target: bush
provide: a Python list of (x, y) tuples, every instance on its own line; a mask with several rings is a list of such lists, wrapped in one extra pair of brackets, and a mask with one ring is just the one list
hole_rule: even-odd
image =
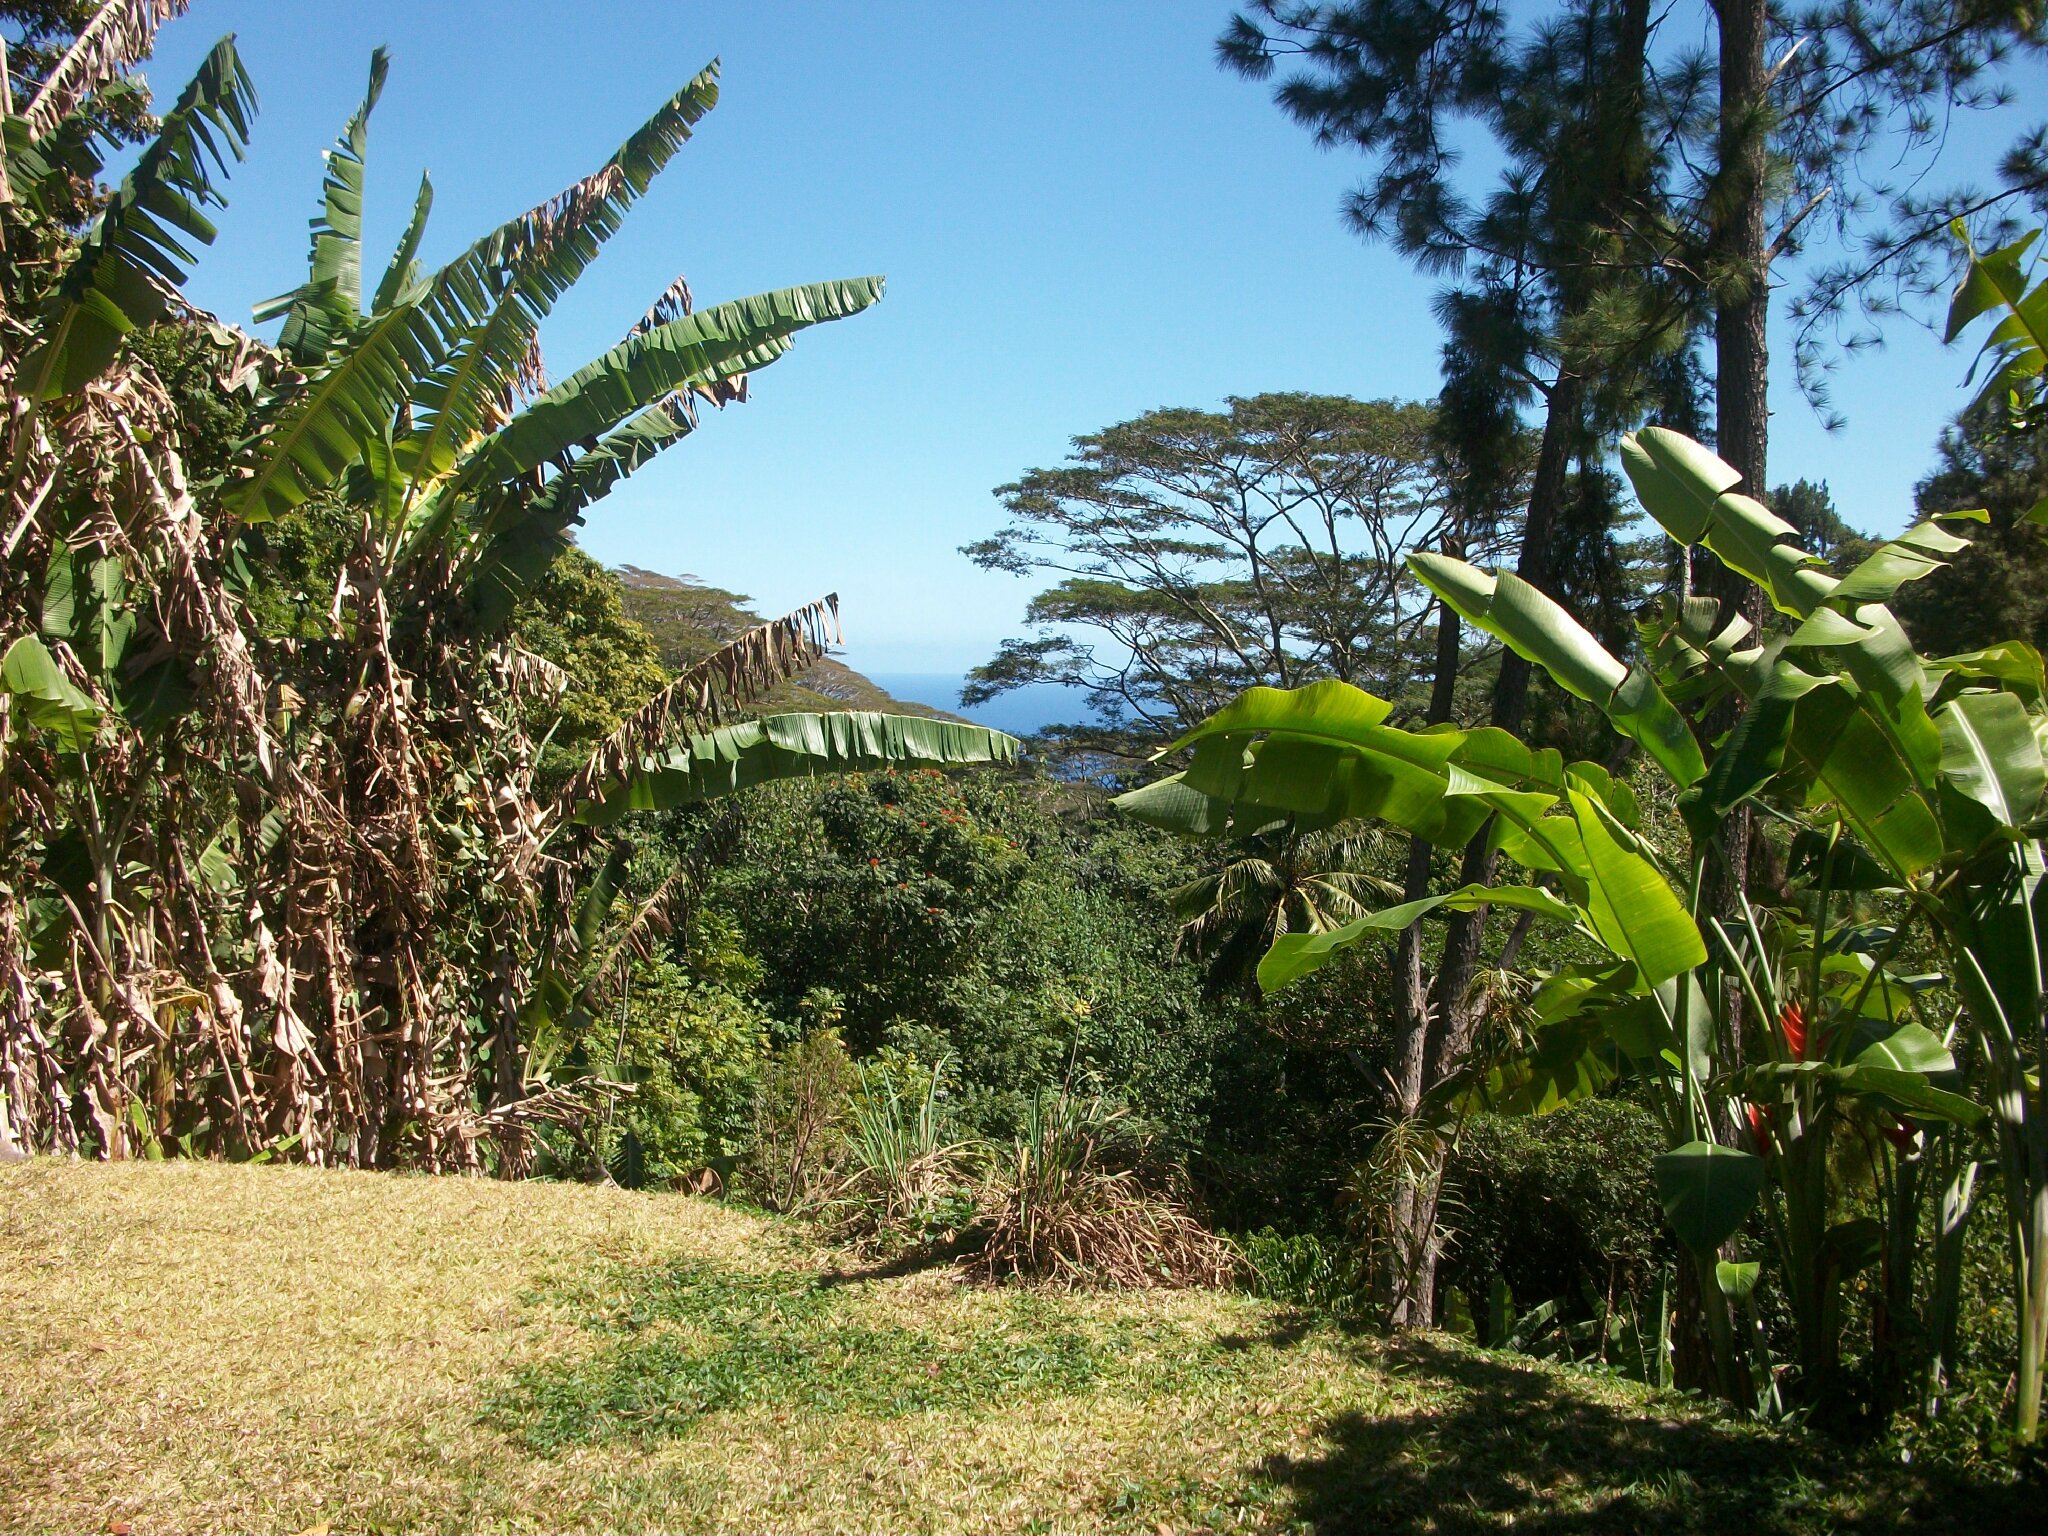
[(1391, 967), (1381, 955), (1361, 950), (1344, 957), (1256, 1007), (1241, 1005), (1215, 1046), (1211, 1072), (1232, 1091), (1214, 1096), (1196, 1174), (1218, 1223), (1231, 1230), (1319, 1231), (1330, 1224), (1347, 1171), (1370, 1157), (1386, 1107), (1387, 1067), (1393, 1061)]
[(815, 1209), (828, 1194), (844, 1156), (842, 1120), (857, 1079), (857, 1070), (837, 1030), (826, 1027), (772, 1054), (763, 1066), (755, 1090), (752, 1135), (735, 1171), (739, 1188), (751, 1199), (771, 1211), (794, 1212)]
[(1663, 1264), (1675, 1260), (1649, 1173), (1654, 1158), (1666, 1143), (1651, 1113), (1624, 1098), (1587, 1099), (1538, 1118), (1477, 1116), (1466, 1124), (1452, 1151), (1447, 1187), (1457, 1204), (1459, 1228), (1439, 1274), (1444, 1283), (1461, 1288), (1479, 1313), (1484, 1308), (1497, 1278), (1523, 1306), (1556, 1301), (1560, 1318), (1587, 1318), (1611, 1309), (1639, 1315), (1648, 1304)]
[(797, 1018), (804, 997), (822, 989), (836, 994), (846, 1042), (862, 1058), (890, 1045), (928, 1062), (950, 1053), (958, 1065), (953, 1099), (962, 1131), (1008, 1141), (1021, 1128), (1038, 1086), (1072, 1078), (1112, 1091), (1146, 1130), (1181, 1151), (1200, 1143), (1211, 1105), (1212, 1064), (1231, 1013), (1204, 1002), (1197, 968), (1174, 959), (1163, 890), (1187, 878), (1187, 850), (1169, 837), (1120, 823), (1105, 812), (1100, 792), (1010, 775), (956, 779), (920, 772), (882, 772), (821, 784), (767, 786), (746, 800), (743, 831), (713, 881), (707, 903), (730, 915), (763, 968), (760, 1000), (778, 1018)]
[(770, 1022), (744, 992), (666, 957), (634, 962), (617, 999), (595, 1016), (577, 1009), (575, 1025), (560, 1046), (566, 1072), (619, 1082), (631, 1088), (571, 1134), (565, 1129), (546, 1136), (551, 1155), (565, 1170), (595, 1175), (597, 1164), (627, 1187), (681, 1183), (706, 1168), (726, 1166), (750, 1134), (755, 1081), (769, 1044)]
[(1354, 1245), (1313, 1233), (1282, 1234), (1269, 1226), (1240, 1239), (1245, 1286), (1252, 1294), (1344, 1321), (1364, 1319), (1372, 1314), (1369, 1268)]
[(1226, 1283), (1234, 1273), (1238, 1259), (1231, 1246), (1204, 1228), (1180, 1203), (1141, 1184), (1135, 1167), (1142, 1149), (1132, 1142), (1125, 1113), (1098, 1097), (1083, 1098), (1064, 1090), (1038, 1096), (1008, 1158), (998, 1168), (987, 1204), (988, 1232), (974, 1269), (988, 1279), (1029, 1278), (1064, 1284), (1107, 1284), (1137, 1288)]

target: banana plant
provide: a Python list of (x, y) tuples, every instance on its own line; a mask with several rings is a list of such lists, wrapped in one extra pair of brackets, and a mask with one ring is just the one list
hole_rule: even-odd
[[(1602, 1086), (1614, 1076), (1601, 1040), (1584, 1022), (1594, 1005), (1639, 1016), (1646, 1055), (1675, 1065), (1669, 1119), (1687, 1135), (1658, 1171), (1679, 1236), (1711, 1271), (1712, 1254), (1747, 1214), (1755, 1157), (1707, 1141), (1711, 1071), (1699, 1051), (1671, 1044), (1698, 1040), (1706, 1020), (1691, 974), (1708, 959), (1705, 940), (1659, 851), (1640, 835), (1634, 794), (1597, 763), (1565, 763), (1554, 749), (1534, 749), (1498, 729), (1406, 731), (1387, 724), (1388, 702), (1333, 680), (1293, 691), (1252, 689), (1167, 749), (1192, 752), (1188, 769), (1118, 799), (1138, 819), (1187, 835), (1241, 835), (1289, 815), (1316, 826), (1354, 817), (1381, 820), (1440, 845), (1459, 846), (1491, 823), (1501, 853), (1529, 873), (1527, 883), (1464, 887), (1383, 909), (1324, 932), (1279, 935), (1258, 967), (1260, 987), (1276, 991), (1363, 941), (1397, 934), (1422, 916), (1497, 906), (1514, 908), (1570, 931), (1607, 958), (1599, 965), (1556, 977), (1533, 999), (1539, 1044), (1512, 1078), (1482, 1085), (1490, 1101), (1541, 1110)], [(1510, 588), (1503, 609), (1515, 613), (1518, 634), (1533, 626), (1554, 637), (1592, 639), (1539, 595)], [(1612, 697), (1628, 683), (1627, 670), (1598, 659), (1580, 680), (1585, 689)], [(1651, 718), (1654, 681), (1628, 689), (1632, 718)], [(1461, 600), (1478, 612), (1491, 611), (1495, 586), (1473, 580)], [(1733, 1344), (1717, 1335), (1717, 1353), (1725, 1362)]]
[[(1978, 254), (1971, 245), (1966, 226), (1958, 218), (1950, 228), (1970, 256), (1964, 279), (1952, 297), (1944, 339), (1952, 345), (1971, 324), (1990, 313), (1998, 318), (1982, 344), (1971, 374), (1982, 368), (1985, 376), (1972, 403), (1972, 410), (1999, 403), (2006, 407), (2009, 428), (2016, 432), (2036, 431), (2048, 418), (2048, 281), (2037, 281), (2029, 290), (2024, 262), (2041, 235), (2039, 228), (1994, 251)], [(2048, 497), (2042, 498), (2026, 515), (2029, 522), (2048, 525)]]
[[(766, 778), (874, 762), (1002, 761), (1016, 744), (975, 727), (882, 717), (738, 719), (749, 698), (816, 661), (826, 640), (818, 606), (767, 627), (650, 703), (561, 791), (538, 788), (529, 719), (545, 722), (560, 675), (518, 647), (516, 608), (592, 506), (786, 353), (797, 330), (859, 312), (882, 296), (880, 277), (811, 284), (700, 308), (678, 279), (594, 363), (551, 380), (538, 350), (539, 327), (718, 100), (716, 64), (692, 77), (590, 174), (431, 269), (419, 261), (433, 190), (422, 178), (397, 248), (373, 280), (361, 246), (374, 113), (391, 73), (379, 51), (362, 98), (327, 155), (304, 279), (258, 312), (282, 323), (273, 347), (196, 314), (179, 293), (254, 117), (255, 95), (229, 38), (216, 45), (81, 239), (63, 226), (68, 189), (99, 174), (98, 112), (180, 0), (107, 0), (25, 110), (1, 100), (7, 458), (0, 639), (0, 1060), (21, 1065), (7, 1110), (22, 1143), (119, 1156), (198, 1135), (214, 1150), (244, 1155), (287, 1144), (307, 1160), (478, 1169), (494, 1142), (511, 1170), (519, 1137), (517, 1009), (562, 887), (606, 853), (593, 824), (631, 806), (723, 793)], [(226, 476), (198, 483), (186, 474), (186, 422), (135, 337), (163, 323), (206, 338), (222, 387), (248, 402), (249, 429)], [(322, 632), (282, 641), (255, 618), (256, 528), (301, 516), (351, 530), (325, 593), (304, 594)]]
[[(1938, 864), (1937, 807), (1908, 803), (1876, 773), (1886, 761), (1855, 729), (1866, 694), (1912, 725), (1915, 693), (1900, 631), (1876, 602), (1956, 545), (1938, 522), (1911, 529), (1841, 584), (1783, 540), (1792, 532), (1754, 503), (1727, 504), (1734, 477), (1695, 444), (1648, 432), (1627, 445), (1639, 492), (1666, 526), (1704, 540), (1732, 566), (1774, 581), (1802, 628), (1767, 649), (1738, 622), (1718, 628), (1696, 607), (1636, 664), (1614, 659), (1558, 605), (1525, 583), (1436, 555), (1413, 556), (1412, 568), (1445, 602), (1600, 708), (1676, 785), (1696, 846), (1675, 863), (1636, 831), (1633, 796), (1597, 765), (1563, 765), (1496, 731), (1401, 732), (1386, 725), (1388, 705), (1325, 683), (1290, 695), (1254, 690), (1174, 745), (1193, 753), (1186, 771), (1124, 798), (1125, 810), (1190, 835), (1240, 834), (1291, 815), (1325, 823), (1347, 815), (1375, 817), (1444, 845), (1464, 841), (1490, 819), (1499, 851), (1529, 873), (1525, 884), (1454, 890), (1372, 914), (1326, 933), (1282, 936), (1259, 967), (1262, 986), (1279, 987), (1370, 935), (1395, 933), (1423, 914), (1502, 904), (1573, 928), (1608, 958), (1550, 976), (1532, 1000), (1540, 1036), (1526, 1060), (1493, 1067), (1486, 1082), (1458, 1085), (1494, 1106), (1539, 1111), (1635, 1071), (1653, 1083), (1673, 1144), (1654, 1169), (1669, 1223), (1694, 1260), (1706, 1295), (1741, 1289), (1749, 1277), (1719, 1254), (1750, 1217), (1767, 1182), (1764, 1148), (1746, 1127), (1747, 1094), (1775, 1095), (1725, 1030), (1727, 993), (1739, 987), (1771, 1020), (1784, 1015), (1778, 978), (1789, 949), (1748, 911), (1734, 933), (1698, 907), (1705, 863), (1726, 813), (1794, 770), (1806, 772), (1801, 798), (1828, 798), (1846, 868), (1860, 832), (1914, 873)], [(1880, 1118), (1904, 1109), (1927, 1118), (1973, 1119), (1978, 1107), (1937, 1084), (1955, 1065), (1919, 1024), (1894, 1017), (1837, 1031), (1832, 1014), (1850, 1008), (1840, 985), (1805, 996), (1835, 1054), (1797, 1065), (1803, 1117), (1787, 1120), (1785, 1136), (1843, 1106)], [(1946, 729), (1955, 773), (1967, 726), (1999, 710), (1963, 682), (2025, 665), (2019, 654), (1953, 662), (1957, 690), (1912, 738), (1939, 758)], [(1681, 704), (1744, 687), (1762, 699), (1712, 759)], [(1825, 1204), (1796, 1212), (1799, 1251), (1787, 1264), (1808, 1276), (1827, 1237)], [(1821, 960), (1846, 943), (1849, 926), (1828, 920), (1826, 888), (1803, 953)], [(1725, 1389), (1734, 1395), (1734, 1341), (1724, 1309), (1708, 1307)], [(1816, 1338), (1827, 1330), (1829, 1285), (1813, 1285), (1801, 1322)], [(1823, 704), (1851, 706), (1796, 728), (1798, 708)], [(1693, 477), (1670, 484), (1643, 468), (1644, 457)], [(1840, 672), (1806, 671), (1795, 663), (1812, 654)], [(1879, 998), (1897, 990), (1878, 967)], [(1824, 1134), (1799, 1141), (1824, 1156)]]
[[(1924, 520), (1839, 578), (1799, 546), (1793, 529), (1739, 489), (1739, 476), (1705, 449), (1677, 434), (1651, 427), (1623, 441), (1623, 464), (1646, 511), (1681, 546), (1701, 546), (1761, 588), (1783, 627), (1768, 636), (1700, 601), (1685, 602), (1634, 669), (1591, 655), (1590, 640), (1529, 620), (1525, 593), (1500, 609), (1473, 600), (1488, 578), (1433, 557), (1417, 559), (1417, 574), (1470, 619), (1545, 668), (1560, 685), (1595, 702), (1673, 778), (1701, 868), (1730, 812), (1753, 801), (1795, 818), (1830, 849), (1829, 866), (1866, 871), (1862, 884), (1898, 893), (1909, 913), (1888, 942), (1893, 952), (1916, 923), (1939, 944), (1986, 1066), (1980, 1096), (1993, 1112), (2021, 1258), (2018, 1430), (2029, 1439), (2037, 1432), (2048, 1280), (2048, 1122), (2038, 1101), (2042, 1040), (2041, 948), (2033, 905), (2042, 863), (2038, 832), (2044, 786), (2042, 657), (2018, 641), (1967, 655), (1925, 659), (1915, 652), (1885, 601), (1963, 546), (1950, 525), (1982, 513)], [(1771, 1134), (1825, 1157), (1824, 1138), (1799, 1136), (1819, 1093), (1856, 1092), (1923, 1117), (1968, 1120), (1980, 1109), (1931, 1081), (1954, 1070), (1954, 1057), (1919, 1024), (1902, 1024), (1887, 1040), (1873, 1040), (1850, 996), (1868, 998), (1868, 980), (1848, 989), (1821, 985), (1844, 947), (1845, 931), (1830, 926), (1829, 903), (1849, 886), (1823, 878), (1814, 883), (1807, 1029), (1838, 1042), (1837, 1059), (1753, 1064), (1738, 1085), (1752, 1092), (1800, 1080), (1790, 1098), (1761, 1094), (1787, 1116)], [(1788, 1004), (1772, 994), (1773, 954), (1746, 910), (1742, 935), (1711, 919), (1724, 985), (1743, 987), (1764, 1019), (1779, 1019)], [(1690, 746), (1662, 734), (1673, 694), (1699, 705), (1732, 696), (1740, 712), (1706, 768), (1692, 770), (1700, 744), (1687, 723)], [(1798, 1275), (1814, 1275), (1828, 1237), (1812, 1211), (1800, 1225)], [(1824, 1181), (1812, 1168), (1792, 1167), (1787, 1188), (1812, 1205)], [(1806, 1323), (1824, 1333), (1825, 1286), (1806, 1286)]]

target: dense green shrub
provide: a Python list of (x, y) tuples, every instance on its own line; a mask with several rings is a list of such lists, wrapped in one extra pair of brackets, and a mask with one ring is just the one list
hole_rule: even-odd
[(1235, 1014), (1202, 998), (1198, 970), (1173, 958), (1163, 892), (1188, 876), (1187, 851), (1173, 840), (1109, 819), (1096, 793), (1039, 779), (878, 773), (818, 784), (780, 786), (750, 797), (740, 831), (710, 883), (706, 904), (729, 915), (763, 970), (760, 1000), (780, 1020), (804, 1021), (807, 1001), (827, 993), (848, 1046), (863, 1057), (888, 1045), (928, 1063), (949, 1055), (958, 1061), (957, 1106), (963, 1131), (998, 1137), (1014, 1135), (1039, 1087), (1069, 1081), (1115, 1094), (1145, 1131), (1182, 1153), (1201, 1143), (1209, 1116), (1213, 1065)]
[(1361, 1319), (1371, 1315), (1370, 1274), (1355, 1243), (1310, 1232), (1284, 1233), (1267, 1226), (1239, 1239), (1245, 1286), (1254, 1294), (1318, 1314), (1344, 1320)]
[(623, 1078), (632, 1088), (597, 1135), (597, 1151), (617, 1177), (630, 1184), (675, 1182), (735, 1154), (750, 1135), (755, 1080), (769, 1043), (767, 1019), (749, 997), (727, 986), (704, 980), (666, 959), (636, 964), (613, 1017), (592, 1021), (593, 1033), (613, 1030)]
[(1231, 1231), (1250, 1231), (1269, 1226), (1292, 1232), (1327, 1230), (1333, 1222), (1340, 1186), (1350, 1169), (1366, 1157), (1387, 1111), (1389, 1072), (1394, 1052), (1389, 968), (1383, 955), (1355, 953), (1263, 1004), (1240, 1003), (1222, 1022), (1210, 1070), (1230, 1091), (1216, 1094), (1195, 1170), (1214, 1220)]
[(1623, 1098), (1587, 1099), (1537, 1118), (1478, 1116), (1465, 1124), (1449, 1163), (1448, 1223), (1455, 1231), (1440, 1278), (1464, 1291), (1480, 1314), (1498, 1278), (1521, 1308), (1556, 1301), (1563, 1316), (1588, 1317), (1612, 1305), (1647, 1306), (1663, 1264), (1673, 1255), (1648, 1170), (1663, 1144), (1661, 1129), (1649, 1111)]
[(814, 1209), (829, 1193), (842, 1160), (843, 1122), (847, 1105), (857, 1083), (857, 1069), (836, 1028), (821, 1028), (765, 1057), (755, 1085), (752, 1118), (747, 1144), (735, 1170), (737, 1191), (768, 1209), (789, 1212)]

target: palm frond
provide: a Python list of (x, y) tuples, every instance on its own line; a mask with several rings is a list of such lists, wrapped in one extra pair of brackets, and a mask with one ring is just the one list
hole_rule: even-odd
[(869, 712), (787, 713), (725, 727), (688, 739), (661, 758), (635, 764), (623, 778), (599, 786), (590, 799), (573, 809), (574, 819), (588, 825), (607, 825), (630, 813), (697, 803), (771, 781), (891, 766), (941, 766), (1015, 761), (1021, 745), (1013, 737), (984, 727), (921, 716), (901, 716)]
[(157, 31), (164, 22), (184, 16), (191, 0), (107, 0), (51, 71), (24, 114), (31, 141), (45, 137), (88, 98), (94, 90), (149, 54)]
[(539, 325), (621, 225), (624, 215), (691, 135), (694, 125), (716, 105), (718, 65), (714, 60), (642, 124), (599, 169), (475, 243), (435, 280), (449, 286), (481, 285), (492, 296), (480, 328), (416, 394), (419, 427), (403, 451), (423, 479), (444, 474), (479, 438), (499, 424), (489, 419), (492, 408), (512, 387), (537, 338)]
[(307, 281), (300, 287), (256, 306), (253, 317), (261, 323), (284, 313), (287, 319), (278, 339), (278, 347), (305, 367), (326, 359), (337, 337), (361, 312), (361, 236), (365, 194), (368, 121), (381, 96), (388, 75), (389, 55), (381, 46), (373, 52), (365, 97), (344, 127), (334, 146), (323, 153), (325, 168), (321, 212), (313, 218)]
[(748, 631), (683, 672), (606, 737), (557, 797), (558, 810), (568, 815), (591, 800), (603, 785), (624, 779), (638, 762), (655, 755), (682, 731), (699, 731), (722, 724), (729, 714), (780, 683), (800, 675), (826, 654), (829, 645), (841, 641), (836, 593)]
[(230, 37), (216, 44), (163, 120), (158, 133), (96, 219), (51, 298), (39, 326), (41, 341), (24, 361), (18, 388), (32, 399), (47, 399), (76, 391), (111, 365), (124, 334), (157, 320), (184, 303), (177, 293), (197, 246), (211, 243), (216, 230), (201, 208), (223, 204), (214, 179), (244, 154), (255, 109), (254, 91)]
[(372, 300), (372, 313), (381, 313), (396, 304), (419, 280), (417, 255), (432, 206), (433, 192), (430, 178), (423, 172), (410, 218)]
[(553, 387), (480, 448), (459, 477), (463, 488), (471, 490), (526, 474), (601, 437), (674, 390), (762, 366), (781, 354), (790, 335), (807, 327), (856, 314), (881, 299), (885, 279), (873, 276), (775, 290), (696, 312), (629, 338)]

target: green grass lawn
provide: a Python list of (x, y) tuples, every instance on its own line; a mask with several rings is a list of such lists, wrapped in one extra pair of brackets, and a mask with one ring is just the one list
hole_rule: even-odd
[(1855, 1456), (1823, 1441), (1714, 1421), (1684, 1402), (1628, 1384), (1479, 1352), (1440, 1336), (1392, 1343), (1313, 1326), (1241, 1295), (1080, 1295), (964, 1286), (947, 1272), (866, 1276), (792, 1227), (689, 1198), (577, 1187), (196, 1164), (99, 1166), (39, 1162), (0, 1170), (0, 1531), (237, 1531), (1172, 1532), (1779, 1532), (2035, 1530), (2041, 1493)]

